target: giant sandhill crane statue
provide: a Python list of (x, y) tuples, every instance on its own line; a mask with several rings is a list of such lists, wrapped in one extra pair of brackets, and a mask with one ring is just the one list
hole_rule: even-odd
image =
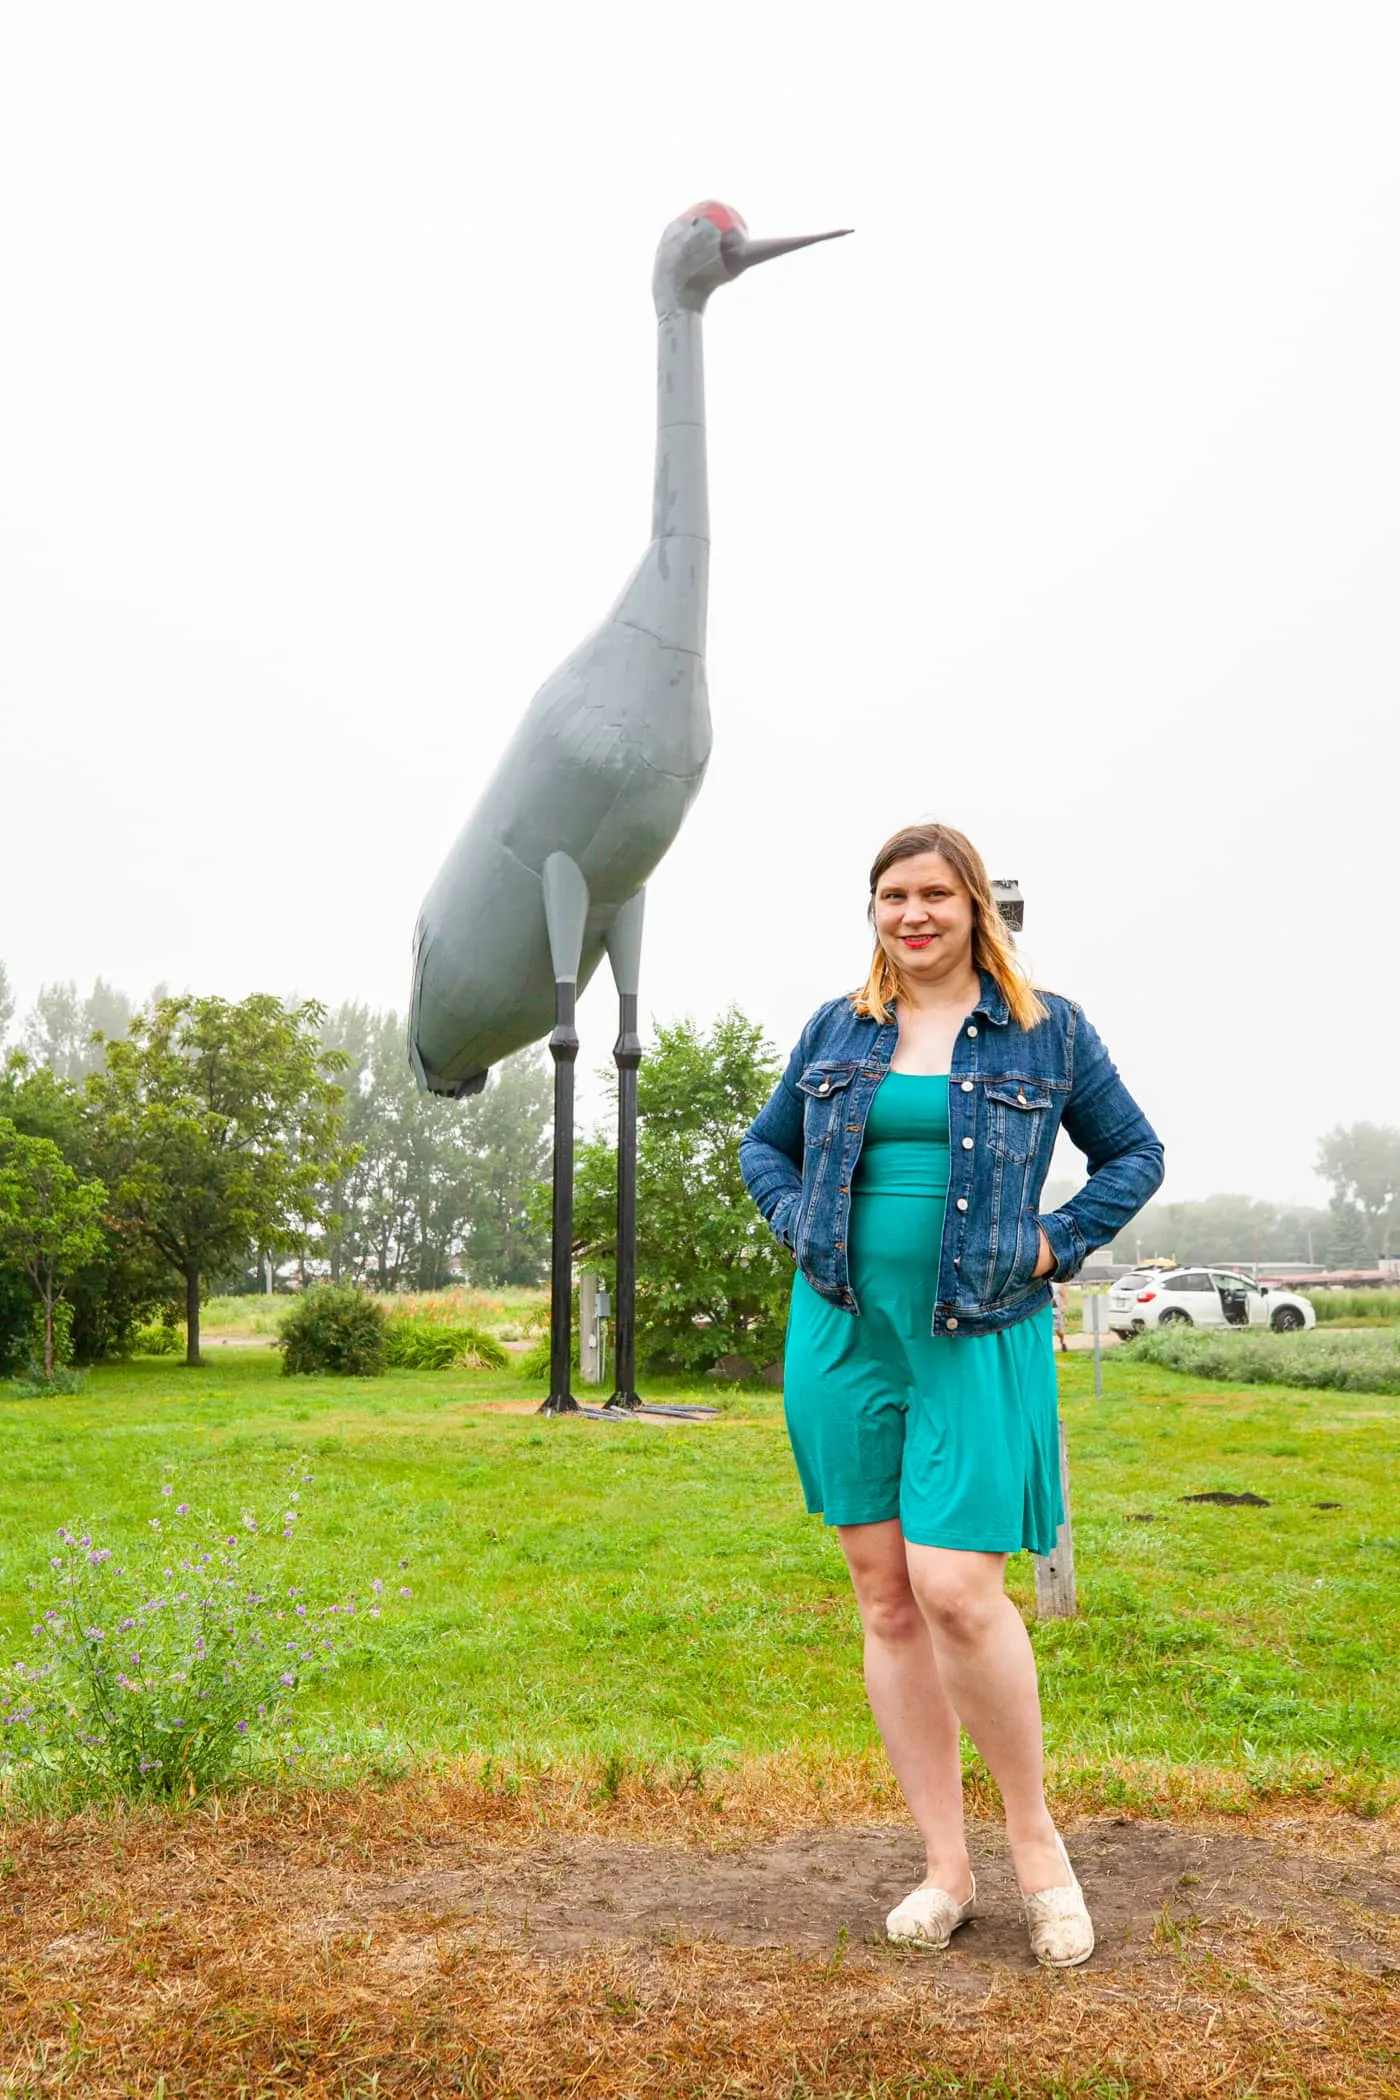
[(838, 234), (754, 240), (735, 211), (707, 201), (674, 219), (661, 236), (652, 279), (658, 326), (657, 443), (650, 545), (606, 619), (539, 689), (423, 904), (415, 935), (409, 1034), (412, 1067), (423, 1090), (456, 1097), (478, 1092), (494, 1062), (548, 1034), (556, 1069), (551, 1412), (570, 1411), (569, 1377), (574, 1017), (575, 998), (607, 951), (619, 990), (619, 1210), (614, 1407), (635, 1407), (632, 1316), (637, 999), (644, 886), (676, 835), (703, 779), (712, 741), (704, 665), (709, 540), (701, 321), (710, 294), (754, 265)]

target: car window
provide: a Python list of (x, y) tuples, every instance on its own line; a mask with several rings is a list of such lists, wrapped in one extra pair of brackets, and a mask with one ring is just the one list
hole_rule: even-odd
[(1209, 1279), (1204, 1271), (1184, 1271), (1166, 1281), (1164, 1288), (1174, 1293), (1209, 1292), (1213, 1287)]
[(1233, 1291), (1248, 1292), (1258, 1289), (1248, 1278), (1223, 1272), (1216, 1272), (1213, 1279), (1220, 1288)]

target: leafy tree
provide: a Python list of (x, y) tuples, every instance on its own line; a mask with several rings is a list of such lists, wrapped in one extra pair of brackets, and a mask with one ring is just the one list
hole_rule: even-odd
[[(1217, 1262), (1258, 1262), (1323, 1259), (1330, 1230), (1328, 1212), (1315, 1208), (1282, 1205), (1237, 1194), (1222, 1194), (1194, 1201), (1149, 1203), (1112, 1245), (1113, 1260), (1133, 1261), (1139, 1248), (1144, 1255), (1165, 1255), (1184, 1263)], [(1048, 1188), (1044, 1208), (1054, 1207)]]
[[(660, 1029), (639, 1071), (637, 1340), (639, 1356), (654, 1367), (702, 1370), (730, 1351), (764, 1360), (780, 1353), (792, 1269), (754, 1210), (739, 1175), (738, 1140), (776, 1082), (781, 1066), (758, 1026), (731, 1007), (706, 1034), (689, 1021)], [(598, 1134), (581, 1148), (576, 1181), (575, 1226), (579, 1249), (590, 1262), (614, 1268), (616, 1163), (612, 1138)]]
[(99, 977), (86, 999), (80, 997), (75, 981), (43, 985), (25, 1024), (25, 1047), (34, 1062), (48, 1067), (58, 1078), (79, 1081), (101, 1066), (105, 1057), (101, 1038), (124, 1036), (131, 1022), (131, 1001)]
[(0, 1120), (0, 1248), (22, 1267), (41, 1305), (44, 1375), (52, 1376), (55, 1363), (56, 1307), (78, 1271), (100, 1253), (103, 1243), (102, 1218), (107, 1192), (99, 1180), (82, 1181), (65, 1162), (57, 1146), (46, 1139), (22, 1135), (9, 1120)]
[(1339, 1193), (1333, 1196), (1329, 1205), (1330, 1223), (1325, 1242), (1326, 1259), (1334, 1268), (1357, 1269), (1369, 1267), (1373, 1259), (1372, 1244), (1364, 1213), (1355, 1203)]
[(481, 1095), (472, 1098), (468, 1136), (472, 1163), (467, 1185), (465, 1259), (472, 1283), (485, 1287), (535, 1284), (542, 1276), (548, 1258), (549, 1232), (536, 1215), (535, 1190), (549, 1169), (552, 1108), (552, 1077), (543, 1053), (536, 1048), (504, 1060)]
[(129, 1038), (107, 1044), (106, 1067), (86, 1080), (99, 1161), (111, 1193), (113, 1213), (151, 1246), (184, 1283), (188, 1364), (198, 1365), (201, 1284), (243, 1255), (250, 1243), (281, 1253), (300, 1247), (322, 1217), (322, 1194), (348, 1171), (335, 1073), (345, 1061), (318, 1041), (323, 1009), (309, 1003), (290, 1010), (270, 995), (256, 995), (236, 1004), (216, 998), (167, 997), (133, 1022)]
[(344, 1079), (346, 1132), (357, 1159), (335, 1191), (333, 1206), (339, 1221), (325, 1243), (333, 1279), (369, 1283), (381, 1291), (434, 1287), (450, 1279), (450, 1258), (460, 1241), (469, 1161), (462, 1139), (462, 1105), (419, 1094), (407, 1061), (404, 1026), (396, 1014), (347, 1004), (326, 1023), (324, 1039), (347, 1059)]
[(528, 1216), (533, 1186), (544, 1169), (551, 1087), (537, 1050), (505, 1061), (483, 1094), (461, 1103), (419, 1094), (408, 1064), (400, 1016), (349, 1003), (327, 1020), (323, 1039), (346, 1057), (344, 1117), (357, 1162), (333, 1193), (331, 1206), (340, 1220), (325, 1242), (333, 1279), (369, 1283), (381, 1291), (440, 1288), (454, 1280), (456, 1256), (463, 1254), (472, 1280), (479, 1283), (536, 1282), (541, 1271), (545, 1243)]
[[(121, 1346), (128, 1335), (171, 1297), (167, 1272), (152, 1249), (107, 1213), (100, 1250), (69, 1280), (62, 1303), (72, 1308), (71, 1337), (74, 1357), (81, 1362), (91, 1361)], [(81, 1090), (14, 1051), (0, 1071), (0, 1114), (22, 1135), (52, 1142), (81, 1182), (97, 1175), (93, 1121)], [(30, 1286), (21, 1266), (0, 1260), (0, 1366), (13, 1360), (27, 1332)]]
[(4, 963), (0, 961), (0, 1045), (3, 1045), (14, 1012), (15, 1000)]
[(1360, 1122), (1347, 1127), (1337, 1126), (1318, 1142), (1318, 1173), (1332, 1185), (1334, 1213), (1346, 1204), (1360, 1211), (1366, 1222), (1366, 1238), (1371, 1252), (1390, 1253), (1391, 1231), (1400, 1207), (1400, 1128)]

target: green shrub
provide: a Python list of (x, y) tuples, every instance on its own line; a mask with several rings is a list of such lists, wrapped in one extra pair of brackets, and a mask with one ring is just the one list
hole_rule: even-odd
[(518, 1375), (535, 1383), (542, 1381), (548, 1383), (551, 1370), (551, 1339), (547, 1334), (528, 1351), (517, 1356), (515, 1363)]
[(131, 1335), (128, 1347), (131, 1354), (162, 1357), (179, 1353), (185, 1348), (184, 1330), (163, 1321), (155, 1321), (139, 1328)]
[[(517, 1374), (540, 1385), (542, 1391), (548, 1390), (551, 1368), (551, 1340), (547, 1330), (528, 1351), (511, 1356), (508, 1360)], [(581, 1371), (580, 1338), (576, 1302), (572, 1330), (571, 1366), (573, 1373)], [(609, 1372), (612, 1367), (611, 1344), (609, 1354)]]
[(69, 1397), (83, 1390), (87, 1382), (85, 1374), (69, 1367), (57, 1366), (52, 1373), (45, 1375), (41, 1366), (31, 1363), (25, 1372), (9, 1381), (0, 1390), (15, 1399)]
[(289, 1581), (301, 1496), (311, 1477), (294, 1463), (285, 1489), (264, 1520), (245, 1509), (235, 1523), (196, 1518), (165, 1483), (158, 1513), (118, 1558), (87, 1529), (64, 1525), (34, 1602), (33, 1661), (18, 1660), (5, 1673), (10, 1688), (0, 1698), (0, 1763), (26, 1788), (56, 1786), (79, 1799), (195, 1796), (229, 1778), (259, 1738), (289, 1730), (298, 1693), (333, 1665), (338, 1639), (362, 1618), (379, 1618), (386, 1585), (376, 1578), (361, 1594), (318, 1603)]
[(1255, 1384), (1271, 1384), (1384, 1394), (1400, 1393), (1400, 1337), (1381, 1333), (1320, 1333), (1315, 1330), (1286, 1335), (1254, 1330), (1209, 1334), (1174, 1326), (1141, 1335), (1128, 1345), (1133, 1363), (1148, 1362), (1201, 1377)]
[(1365, 1320), (1369, 1323), (1400, 1323), (1400, 1289), (1375, 1289), (1306, 1291), (1302, 1293), (1312, 1305), (1319, 1324), (1346, 1323)]
[(350, 1286), (317, 1285), (304, 1292), (283, 1319), (278, 1345), (283, 1352), (282, 1371), (288, 1375), (326, 1373), (350, 1376), (378, 1376), (386, 1369), (386, 1320), (377, 1302)]
[(501, 1369), (509, 1362), (506, 1353), (494, 1338), (470, 1324), (423, 1317), (418, 1311), (392, 1312), (386, 1320), (386, 1359), (391, 1368), (425, 1370), (457, 1367), (491, 1369)]

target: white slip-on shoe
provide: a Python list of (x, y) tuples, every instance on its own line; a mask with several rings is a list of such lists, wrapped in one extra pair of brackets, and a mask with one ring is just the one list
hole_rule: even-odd
[(1094, 1930), (1081, 1889), (1071, 1865), (1062, 1838), (1056, 1832), (1056, 1842), (1070, 1878), (1069, 1886), (1055, 1886), (1023, 1898), (1032, 1952), (1043, 1965), (1057, 1967), (1075, 1966), (1087, 1960), (1095, 1948)]
[(918, 1887), (889, 1913), (886, 1922), (886, 1935), (892, 1940), (940, 1951), (947, 1947), (952, 1933), (973, 1915), (976, 1899), (975, 1877), (971, 1877), (971, 1894), (961, 1905), (947, 1892), (936, 1887)]

